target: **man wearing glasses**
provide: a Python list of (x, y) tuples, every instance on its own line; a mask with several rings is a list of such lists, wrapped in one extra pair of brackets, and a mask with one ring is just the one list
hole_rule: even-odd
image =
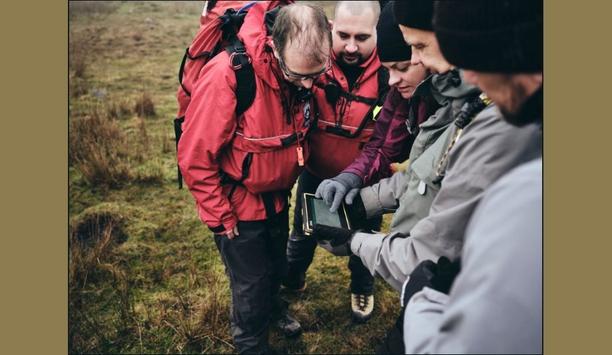
[[(301, 330), (300, 324), (287, 314), (286, 307), (277, 294), (286, 269), (286, 246), (288, 235), (288, 194), (304, 166), (309, 154), (308, 136), (314, 119), (314, 100), (309, 93), (315, 79), (328, 68), (331, 39), (328, 20), (320, 8), (305, 4), (294, 4), (270, 11), (271, 2), (258, 2), (250, 8), (238, 35), (246, 50), (245, 54), (253, 67), (255, 94), (252, 104), (240, 115), (236, 114), (236, 75), (228, 53), (222, 52), (207, 63), (194, 87), (183, 127), (183, 134), (178, 147), (178, 162), (186, 183), (195, 198), (199, 216), (214, 234), (214, 239), (226, 268), (232, 294), (231, 331), (237, 353), (269, 353), (268, 330), (271, 321), (288, 336), (297, 335)], [(267, 28), (269, 16), (278, 11), (272, 29)]]
[[(332, 66), (320, 80), (314, 83), (314, 92), (320, 111), (317, 130), (311, 134), (312, 151), (304, 172), (299, 177), (293, 229), (288, 242), (287, 256), (289, 267), (288, 275), (283, 284), (288, 288), (301, 292), (306, 288), (306, 272), (312, 261), (317, 243), (315, 239), (304, 236), (302, 228), (302, 204), (301, 197), (303, 193), (314, 193), (322, 180), (336, 176), (358, 156), (362, 148), (372, 135), (374, 123), (374, 109), (384, 101), (384, 95), (388, 89), (388, 76), (381, 65), (376, 50), (376, 26), (380, 12), (379, 4), (375, 1), (339, 1), (336, 6), (332, 32)], [(351, 307), (354, 321), (366, 321), (370, 318), (373, 310), (373, 293), (374, 279), (358, 257), (351, 257), (348, 264), (351, 274)], [(381, 218), (377, 217), (367, 222), (370, 228), (376, 230), (380, 228)], [(358, 180), (361, 185), (360, 178), (353, 174), (343, 174)], [(308, 79), (304, 84), (313, 84)]]

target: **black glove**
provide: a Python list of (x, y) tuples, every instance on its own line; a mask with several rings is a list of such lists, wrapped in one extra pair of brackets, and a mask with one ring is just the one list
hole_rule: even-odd
[(408, 281), (404, 286), (402, 294), (402, 305), (405, 307), (412, 296), (416, 293), (420, 291), (425, 287), (431, 288), (443, 293), (448, 294), (453, 282), (460, 270), (460, 261), (451, 262), (447, 257), (440, 257), (437, 264), (430, 260), (426, 260), (420, 263), (413, 271), (410, 275)]
[(351, 229), (355, 230), (360, 229), (367, 229), (368, 225), (366, 210), (362, 200), (360, 194), (357, 194), (353, 200), (351, 204), (347, 204), (346, 208), (349, 220), (351, 225)]
[(437, 271), (435, 276), (431, 281), (431, 286), (427, 286), (443, 293), (448, 294), (453, 283), (457, 276), (460, 271), (460, 261), (459, 259), (453, 262), (451, 262), (448, 258), (444, 257), (440, 257), (437, 264)]
[(337, 256), (350, 256), (352, 253), (350, 247), (350, 243), (355, 232), (347, 229), (318, 224), (314, 224), (311, 236), (315, 238), (320, 246), (331, 253)]

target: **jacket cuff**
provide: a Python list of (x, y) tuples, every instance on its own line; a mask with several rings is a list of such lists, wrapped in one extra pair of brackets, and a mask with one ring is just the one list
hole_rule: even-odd
[(355, 175), (359, 177), (360, 179), (361, 185), (362, 187), (365, 183), (365, 176), (364, 172), (351, 166), (349, 166), (340, 173), (350, 173)]
[(209, 226), (208, 228), (215, 234), (220, 234), (226, 231), (225, 227), (223, 225), (219, 225), (217, 226), (213, 226), (215, 227)]
[(370, 233), (358, 232), (353, 235), (350, 244), (350, 248), (353, 255), (357, 256), (361, 259), (362, 263), (368, 270), (373, 277), (375, 275), (378, 256), (378, 251), (383, 240), (384, 234), (376, 233)]
[(213, 226), (208, 225), (208, 228), (215, 234), (221, 234), (226, 232), (227, 231), (231, 231), (237, 224), (237, 222), (235, 218), (232, 217), (227, 219), (220, 224)]
[(378, 198), (378, 196), (371, 186), (360, 189), (360, 196), (364, 206), (366, 215), (368, 219), (378, 215), (382, 214), (383, 209), (384, 209)]
[(352, 253), (357, 256), (360, 256), (359, 251), (364, 238), (367, 237), (364, 233), (359, 232), (354, 234), (351, 240), (350, 244), (350, 248)]

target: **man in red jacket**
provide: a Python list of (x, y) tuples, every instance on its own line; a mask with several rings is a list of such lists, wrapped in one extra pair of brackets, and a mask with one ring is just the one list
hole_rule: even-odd
[[(331, 41), (328, 20), (320, 8), (309, 5), (295, 4), (269, 11), (270, 3), (262, 2), (251, 7), (238, 34), (252, 63), (256, 93), (253, 103), (240, 116), (236, 117), (236, 78), (228, 52), (222, 52), (206, 64), (194, 88), (183, 126), (183, 134), (178, 146), (178, 162), (186, 183), (195, 198), (200, 218), (211, 230), (229, 276), (232, 293), (231, 327), (234, 343), (239, 353), (268, 353), (268, 328), (273, 321), (288, 335), (298, 335), (301, 330), (299, 323), (289, 316), (278, 294), (280, 283), (286, 271), (286, 246), (288, 235), (288, 193), (302, 169), (309, 154), (308, 134), (314, 117), (314, 101), (308, 94), (315, 80), (328, 69)], [(267, 25), (272, 15), (277, 17), (271, 30)]]
[[(339, 1), (336, 5), (332, 31), (332, 67), (315, 85), (314, 92), (320, 111), (317, 130), (312, 133), (311, 140), (312, 147), (311, 155), (307, 163), (307, 170), (303, 172), (298, 181), (296, 204), (293, 229), (288, 243), (287, 254), (289, 269), (284, 285), (290, 289), (302, 291), (306, 288), (305, 274), (314, 256), (317, 241), (304, 235), (302, 228), (302, 193), (314, 193), (322, 180), (337, 175), (352, 162), (372, 135), (374, 128), (373, 112), (376, 106), (380, 106), (388, 89), (388, 75), (380, 63), (376, 48), (376, 26), (380, 12), (378, 1)], [(351, 306), (353, 317), (356, 321), (367, 321), (372, 314), (374, 278), (363, 265), (359, 258), (350, 258), (348, 265), (351, 272)], [(380, 217), (367, 222), (370, 228), (379, 230), (381, 221)]]

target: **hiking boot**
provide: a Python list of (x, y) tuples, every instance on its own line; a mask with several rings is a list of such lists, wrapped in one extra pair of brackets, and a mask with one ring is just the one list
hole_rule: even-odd
[(308, 283), (304, 282), (302, 284), (294, 286), (295, 285), (287, 284), (283, 284), (283, 287), (287, 290), (293, 292), (299, 293), (303, 293), (305, 290), (307, 286), (307, 284)]
[(286, 312), (284, 312), (279, 319), (275, 320), (275, 326), (287, 337), (293, 337), (298, 336), (302, 332), (302, 328), (300, 324), (296, 319), (291, 316)]
[(353, 320), (359, 323), (363, 323), (370, 319), (373, 312), (374, 304), (374, 299), (373, 295), (369, 295), (357, 294), (351, 293), (351, 304), (352, 314)]
[(305, 291), (307, 284), (305, 280), (305, 275), (303, 274), (304, 275), (300, 275), (297, 277), (287, 277), (283, 280), (281, 284), (285, 289), (293, 292), (302, 293)]

